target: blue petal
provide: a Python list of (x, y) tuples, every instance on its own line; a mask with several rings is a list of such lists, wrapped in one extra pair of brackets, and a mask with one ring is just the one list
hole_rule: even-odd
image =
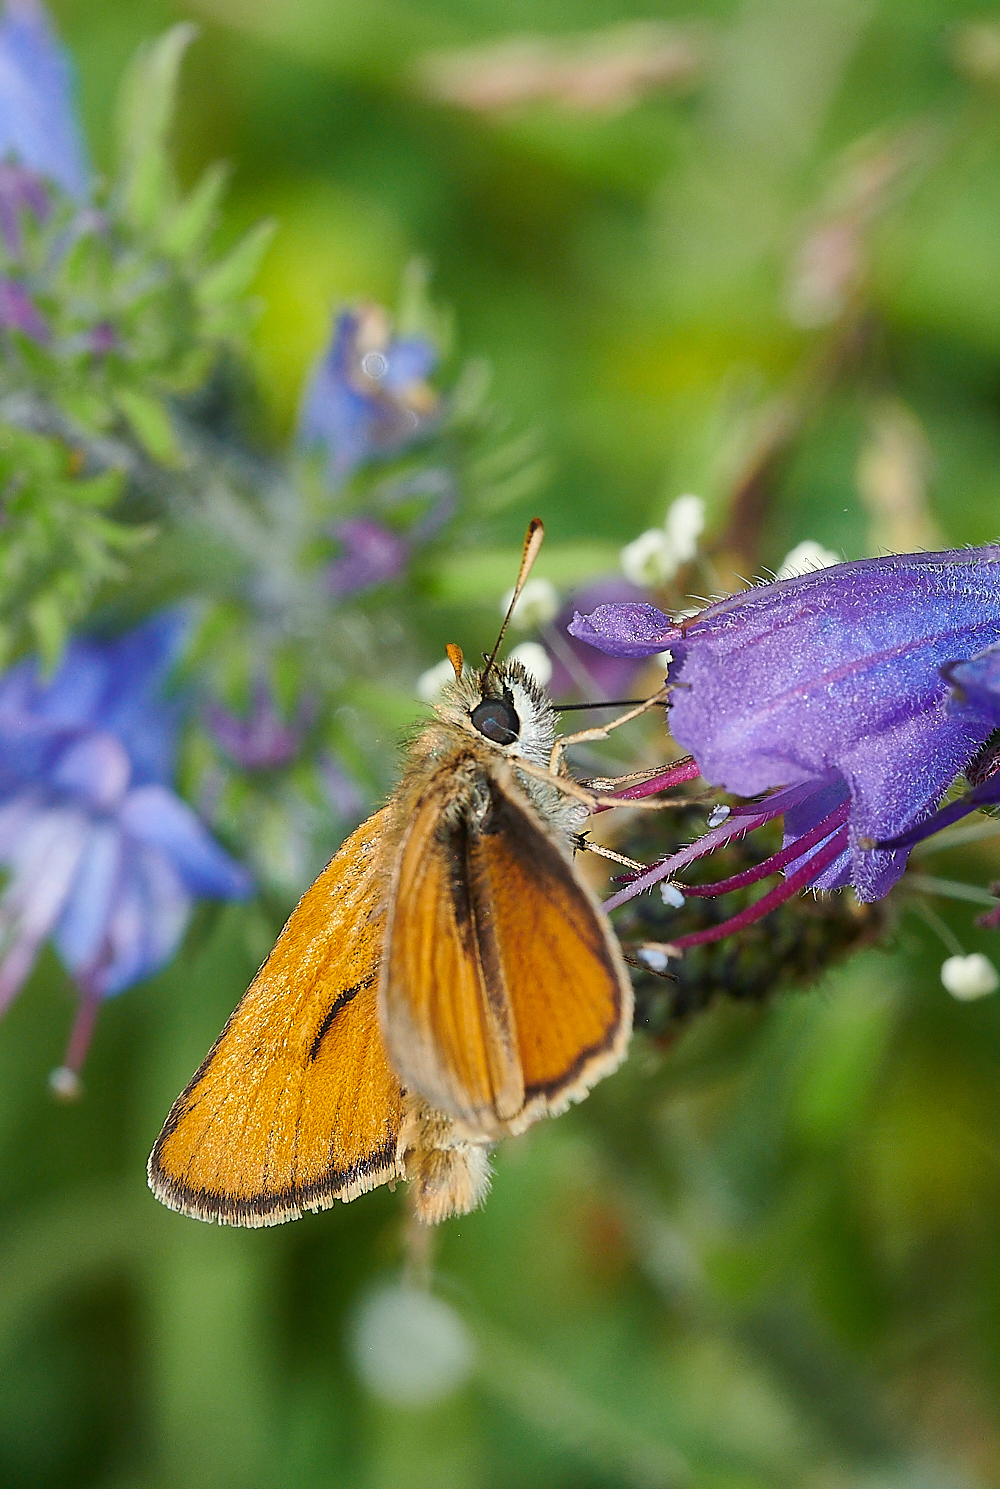
[(253, 882), (249, 874), (216, 843), (192, 809), (164, 786), (149, 785), (130, 792), (121, 807), (118, 819), (123, 829), (134, 841), (163, 850), (189, 890), (196, 894), (214, 898), (245, 899), (253, 892)]
[(123, 853), (122, 833), (112, 824), (106, 822), (95, 825), (88, 835), (74, 883), (53, 934), (55, 945), (66, 967), (75, 975), (85, 974), (92, 969), (99, 958), (106, 941), (112, 910), (119, 896)]
[(424, 381), (433, 371), (439, 357), (433, 344), (423, 337), (399, 338), (390, 344), (386, 357), (387, 367), (380, 380), (384, 386), (394, 393), (402, 393), (414, 383)]
[(179, 705), (161, 698), (162, 685), (183, 643), (191, 620), (183, 610), (171, 610), (157, 615), (138, 628), (109, 643), (83, 638), (71, 642), (53, 679), (42, 680), (36, 660), (19, 663), (0, 680), (0, 792), (4, 789), (3, 771), (13, 779), (50, 769), (55, 734), (60, 730), (59, 749), (73, 731), (97, 728), (117, 734), (130, 756), (135, 784), (170, 781), (172, 775)]
[(9, 0), (0, 19), (0, 156), (14, 154), (21, 163), (56, 181), (68, 194), (85, 199), (91, 174), (74, 106), (72, 73), (68, 60), (55, 38), (42, 5), (36, 0)]
[(174, 954), (185, 929), (192, 903), (179, 875), (162, 852), (132, 844), (127, 845), (119, 889), (108, 925), (102, 962), (92, 979), (104, 996), (112, 996), (161, 969)]

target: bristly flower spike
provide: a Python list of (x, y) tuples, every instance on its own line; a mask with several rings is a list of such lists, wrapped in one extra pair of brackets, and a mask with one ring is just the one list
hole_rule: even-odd
[[(755, 919), (801, 888), (836, 889), (852, 884), (863, 903), (881, 899), (901, 877), (912, 844), (978, 806), (1000, 801), (1000, 774), (986, 774), (963, 801), (935, 810), (956, 776), (973, 769), (1000, 720), (1000, 545), (977, 549), (901, 555), (838, 565), (768, 584), (718, 602), (680, 625), (650, 605), (605, 606), (573, 620), (571, 634), (615, 656), (646, 657), (670, 648), (669, 726), (676, 741), (691, 753), (708, 783), (744, 797), (775, 793), (733, 809), (729, 817), (691, 845), (638, 876), (607, 903), (610, 910), (706, 853), (782, 813), (785, 844), (756, 874), (785, 870), (785, 882), (750, 908)], [(732, 922), (712, 935), (740, 929)]]

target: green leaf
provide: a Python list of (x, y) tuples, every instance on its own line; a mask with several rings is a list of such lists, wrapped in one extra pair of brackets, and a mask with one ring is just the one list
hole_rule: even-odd
[(176, 192), (167, 144), (174, 111), (177, 81), (182, 57), (197, 32), (192, 23), (180, 23), (153, 42), (140, 46), (124, 75), (119, 95), (118, 120), (120, 171), (119, 188), (124, 216), (137, 228), (153, 230), (174, 201)]
[(277, 227), (275, 220), (264, 220), (250, 230), (227, 255), (203, 275), (197, 286), (196, 293), (199, 304), (208, 307), (214, 307), (237, 298), (246, 293), (255, 278), (264, 255)]
[(45, 672), (51, 675), (60, 660), (68, 633), (67, 619), (58, 595), (50, 590), (36, 597), (28, 609), (29, 622), (37, 643)]
[(229, 178), (229, 167), (223, 163), (216, 163), (206, 169), (196, 186), (171, 215), (164, 226), (160, 238), (161, 245), (166, 252), (183, 257), (197, 250), (211, 230)]
[(149, 455), (160, 464), (174, 468), (183, 467), (184, 459), (169, 414), (161, 401), (153, 396), (135, 389), (118, 389), (116, 396), (118, 405), (130, 424), (137, 438)]

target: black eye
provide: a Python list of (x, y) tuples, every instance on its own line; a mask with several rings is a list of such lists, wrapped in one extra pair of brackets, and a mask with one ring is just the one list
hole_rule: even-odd
[(501, 699), (491, 698), (485, 699), (474, 708), (471, 714), (471, 719), (475, 728), (487, 738), (496, 743), (505, 745), (513, 743), (520, 735), (520, 720), (512, 702), (508, 696)]

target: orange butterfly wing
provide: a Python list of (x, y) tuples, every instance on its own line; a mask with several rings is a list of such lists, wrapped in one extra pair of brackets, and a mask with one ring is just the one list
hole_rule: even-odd
[(380, 991), (380, 1012), (392, 1060), (402, 1079), (474, 1135), (493, 1137), (522, 1130), (546, 1112), (562, 1110), (622, 1061), (631, 1028), (632, 990), (618, 947), (597, 903), (556, 841), (515, 787), (508, 789), (486, 764), (455, 793), (453, 766), (449, 762), (418, 803), (400, 850), (394, 879)]
[(494, 783), (489, 830), (478, 839), (478, 861), (483, 900), (510, 1002), (524, 1083), (524, 1111), (508, 1125), (516, 1133), (544, 1114), (555, 1114), (584, 1097), (597, 1082), (618, 1067), (626, 1053), (632, 1025), (633, 989), (618, 944), (599, 904), (553, 836), (540, 828), (529, 806)]
[(156, 1196), (170, 1207), (199, 1218), (247, 1227), (274, 1224), (358, 1195), (403, 1173), (396, 1155), (402, 1103), (399, 1083), (388, 1064), (376, 1013), (376, 991), (384, 928), (384, 880), (374, 867), (378, 841), (386, 826), (385, 810), (366, 822), (348, 839), (293, 912), (271, 954), (188, 1087), (175, 1103), (149, 1160), (149, 1182)]

